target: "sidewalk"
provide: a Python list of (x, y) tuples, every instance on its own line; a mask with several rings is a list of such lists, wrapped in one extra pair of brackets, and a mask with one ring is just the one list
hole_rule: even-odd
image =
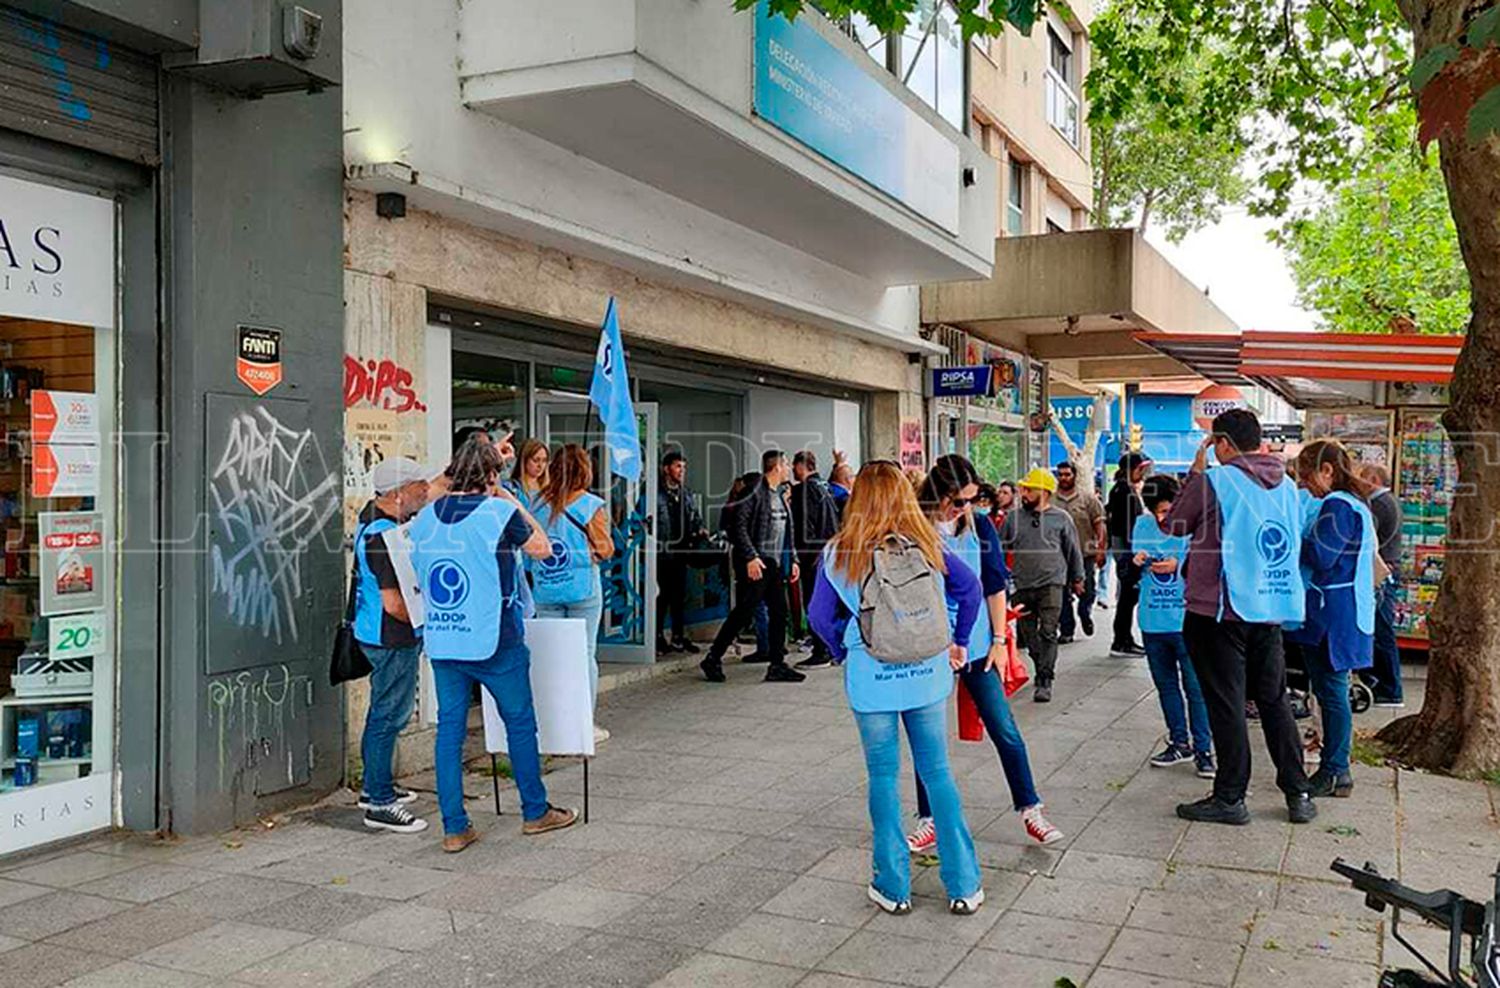
[[(434, 825), (417, 838), (365, 832), (348, 793), (261, 832), (168, 843), (121, 835), (0, 865), (0, 981), (7, 985), (264, 985), (787, 986), (851, 988), (867, 985), (1054, 987), (1122, 988), (1223, 985), (1373, 986), (1379, 963), (1408, 963), (1378, 917), (1326, 870), (1337, 854), (1422, 886), (1450, 885), (1477, 897), (1487, 894), (1500, 845), (1492, 792), (1485, 785), (1357, 765), (1354, 798), (1322, 801), (1314, 825), (1290, 827), (1259, 743), (1251, 827), (1217, 828), (1179, 822), (1172, 806), (1205, 790), (1189, 770), (1152, 770), (1145, 763), (1162, 730), (1144, 661), (1107, 659), (1098, 640), (1064, 647), (1054, 704), (1038, 707), (1024, 691), (1015, 703), (1049, 813), (1070, 839), (1047, 850), (1029, 843), (1011, 808), (992, 747), (954, 743), (967, 811), (986, 869), (987, 905), (974, 918), (948, 916), (934, 869), (919, 869), (917, 909), (907, 918), (878, 914), (863, 895), (869, 872), (861, 755), (836, 669), (814, 673), (803, 686), (760, 683), (761, 667), (728, 666), (730, 683), (716, 688), (682, 673), (605, 696), (600, 719), (614, 734), (592, 766), (592, 823), (536, 839), (521, 839), (513, 790), (497, 820), (486, 777), (470, 776), (471, 812), (486, 838), (462, 855), (442, 855), (431, 795), (415, 805)], [(580, 804), (581, 771), (573, 764), (547, 776), (554, 801)], [(1375, 713), (1356, 718), (1360, 730), (1379, 723)]]

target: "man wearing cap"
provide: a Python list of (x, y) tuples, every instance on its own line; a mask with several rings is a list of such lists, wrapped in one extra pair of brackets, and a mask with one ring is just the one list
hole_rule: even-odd
[(358, 805), (365, 810), (365, 827), (412, 834), (426, 829), (427, 821), (414, 816), (405, 808), (417, 795), (394, 785), (392, 760), (397, 737), (411, 716), (418, 677), (420, 636), (411, 623), (384, 535), (416, 514), (427, 503), (430, 478), (427, 471), (411, 460), (397, 457), (384, 460), (375, 466), (372, 477), (375, 496), (360, 512), (354, 539), (354, 634), (371, 665), (369, 703), (361, 745), (363, 785)]
[(1031, 655), (1036, 671), (1034, 702), (1050, 702), (1055, 670), (1064, 587), (1071, 587), (1075, 595), (1082, 595), (1084, 587), (1084, 563), (1073, 518), (1065, 511), (1050, 504), (1057, 487), (1055, 476), (1044, 468), (1035, 468), (1019, 482), (1021, 507), (1008, 513), (999, 535), (1004, 549), (1011, 555), (1012, 604), (1023, 609), (1018, 630)]

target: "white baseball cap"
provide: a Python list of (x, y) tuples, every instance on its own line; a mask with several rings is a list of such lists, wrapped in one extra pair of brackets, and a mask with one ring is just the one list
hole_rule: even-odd
[(394, 457), (383, 460), (375, 466), (372, 472), (373, 489), (376, 494), (386, 494), (410, 483), (427, 481), (431, 479), (431, 474), (426, 468), (410, 459), (402, 457)]

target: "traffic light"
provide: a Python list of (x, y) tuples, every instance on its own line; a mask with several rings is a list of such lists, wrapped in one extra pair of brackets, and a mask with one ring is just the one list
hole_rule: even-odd
[(1140, 451), (1143, 439), (1143, 433), (1142, 426), (1138, 423), (1131, 423), (1129, 427), (1129, 448), (1133, 451)]

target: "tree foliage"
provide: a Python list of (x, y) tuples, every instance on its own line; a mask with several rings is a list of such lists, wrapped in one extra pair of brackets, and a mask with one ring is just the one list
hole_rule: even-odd
[(1414, 122), (1401, 128), (1407, 139), (1393, 141), (1372, 134), (1351, 178), (1311, 213), (1288, 224), (1281, 237), (1288, 254), (1301, 305), (1319, 313), (1327, 329), (1355, 333), (1413, 332), (1451, 334), (1463, 332), (1470, 310), (1469, 287), (1443, 177), (1433, 153), (1413, 151), (1409, 139)]

